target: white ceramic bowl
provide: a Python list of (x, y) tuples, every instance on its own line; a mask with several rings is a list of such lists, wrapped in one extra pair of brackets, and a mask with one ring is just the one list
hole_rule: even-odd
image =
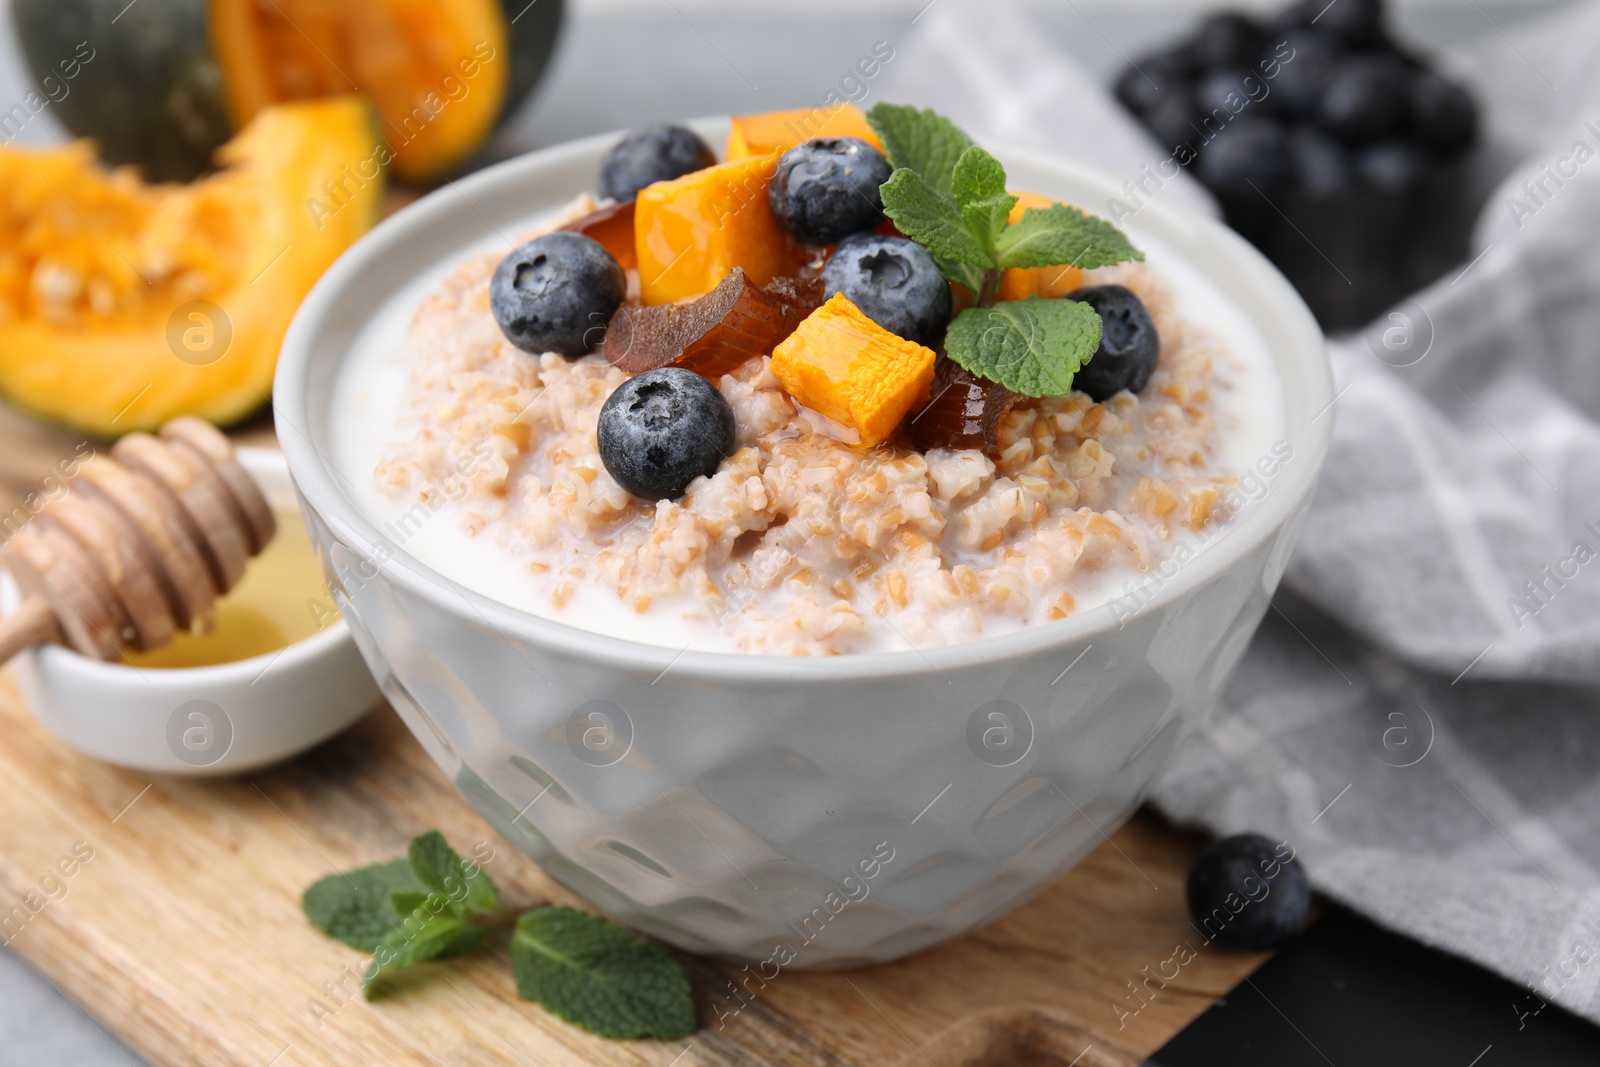
[[(1133, 234), (1148, 233), (1209, 274), (1263, 332), (1283, 381), (1287, 441), (1293, 451), (1263, 498), (1157, 592), (1138, 615), (1118, 621), (1107, 608), (961, 646), (814, 660), (675, 651), (570, 628), (462, 589), (388, 539), (344, 490), (372, 472), (334, 470), (329, 443), (333, 382), (356, 334), (394, 290), (496, 233), (515, 233), (592, 185), (600, 156), (617, 138), (604, 135), (514, 159), (439, 190), (380, 225), (337, 262), (304, 303), (285, 341), (273, 395), (285, 452), (341, 606), (384, 692), (436, 761), (491, 824), (603, 911), (685, 949), (802, 967), (835, 967), (892, 959), (974, 929), (1040, 891), (1093, 848), (1132, 811), (1174, 750), (1210, 707), (1253, 632), (1282, 573), (1328, 443), (1332, 386), (1322, 336), (1300, 299), (1263, 257), (1226, 228), (1154, 201), (1138, 215)], [(1115, 180), (1078, 164), (1025, 151), (997, 151), (1014, 186), (1093, 206), (1118, 193)], [(712, 143), (721, 143), (726, 122), (697, 124)]]
[[(66, 743), (103, 761), (147, 772), (183, 775), (218, 775), (245, 771), (291, 757), (348, 728), (381, 698), (343, 619), (278, 652), (220, 665), (179, 669), (142, 669), (90, 659), (59, 645), (45, 645), (15, 658), (21, 692), (36, 718)], [(296, 509), (296, 500), (282, 455), (271, 450), (240, 448), (237, 455), (279, 513)]]

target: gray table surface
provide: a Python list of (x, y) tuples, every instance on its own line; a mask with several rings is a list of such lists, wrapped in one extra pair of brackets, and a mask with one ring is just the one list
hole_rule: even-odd
[[(580, 0), (573, 6), (555, 63), (536, 95), (484, 153), (487, 160), (641, 122), (809, 105), (821, 101), (848, 67), (876, 41), (903, 42), (921, 5), (888, 0), (862, 0), (850, 14), (806, 4), (674, 4), (667, 0), (588, 4)], [(129, 1067), (143, 1062), (8, 950), (0, 953), (0, 1064), (4, 1067)], [(1122, 64), (1121, 53), (1132, 55), (1181, 32), (1195, 17), (1200, 5), (1131, 8), (1100, 0), (1094, 3), (1041, 3), (1038, 14), (1044, 30), (1090, 71), (1108, 77)], [(1394, 19), (1404, 37), (1440, 47), (1503, 27), (1561, 4), (1559, 0), (1454, 2), (1401, 8)], [(10, 33), (9, 0), (0, 0), (0, 108), (23, 97), (32, 85)], [(22, 141), (52, 141), (65, 136), (45, 113), (26, 129)], [(936, 0), (948, 4), (983, 0)]]

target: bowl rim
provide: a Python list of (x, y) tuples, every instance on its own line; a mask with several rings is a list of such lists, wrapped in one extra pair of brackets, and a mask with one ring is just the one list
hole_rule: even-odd
[[(475, 207), (472, 195), (537, 184), (546, 172), (601, 156), (622, 133), (615, 130), (527, 153), (450, 182), (385, 219), (343, 253), (303, 300), (284, 338), (275, 378), (272, 408), (291, 475), (308, 508), (342, 542), (391, 582), (466, 622), (487, 627), (509, 642), (513, 636), (550, 651), (628, 671), (710, 681), (887, 679), (1008, 660), (1088, 641), (1119, 627), (1108, 602), (1056, 621), (949, 645), (823, 657), (793, 657), (669, 647), (623, 639), (536, 615), (463, 587), (387, 540), (338, 485), (327, 456), (307, 435), (311, 362), (320, 336), (348, 288), (376, 263), (404, 259), (410, 234), (453, 217), (465, 235), (461, 244), (494, 236), (494, 223)], [(1286, 465), (1270, 490), (1243, 515), (1238, 525), (1204, 547), (1138, 609), (1144, 615), (1182, 598), (1223, 574), (1286, 523), (1313, 490), (1331, 439), (1333, 418), (1321, 419), (1336, 399), (1324, 335), (1299, 294), (1259, 251), (1222, 223), (1154, 198), (1138, 210), (1154, 230), (1188, 231), (1227, 247), (1233, 259), (1250, 266), (1252, 286), (1279, 310), (1278, 321), (1296, 339), (1289, 352), (1273, 352), (1287, 403), (1291, 384), (1281, 367), (1299, 363), (1306, 410), (1320, 413), (1300, 427), (1285, 426), (1285, 438), (1308, 462)], [(1113, 175), (1066, 156), (1015, 146), (985, 143), (1003, 163), (1021, 162), (1103, 190), (1108, 197), (1123, 195)], [(696, 119), (687, 124), (710, 138), (728, 129), (728, 117)], [(1260, 325), (1258, 312), (1240, 307), (1253, 324)]]

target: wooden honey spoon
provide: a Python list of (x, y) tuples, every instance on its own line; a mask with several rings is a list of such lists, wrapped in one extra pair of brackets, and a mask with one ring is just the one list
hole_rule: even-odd
[(45, 505), (31, 522), (15, 534), (0, 553), (23, 595), (19, 607), (0, 620), (0, 664), (23, 650), (54, 639), (94, 659), (116, 660), (125, 649), (148, 651), (168, 643), (180, 629), (204, 633), (210, 626), (216, 599), (237, 585), (250, 558), (260, 553), (276, 532), (275, 516), (259, 486), (238, 461), (229, 440), (210, 423), (184, 415), (165, 424), (157, 436), (135, 432), (116, 442), (109, 456), (95, 455), (82, 464), (64, 496)]

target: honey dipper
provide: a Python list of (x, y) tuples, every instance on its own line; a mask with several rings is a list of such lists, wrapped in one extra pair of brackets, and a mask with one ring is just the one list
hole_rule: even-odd
[(114, 661), (125, 648), (147, 651), (168, 643), (179, 629), (203, 632), (209, 627), (216, 599), (237, 584), (249, 559), (260, 552), (276, 532), (275, 516), (259, 487), (235, 457), (230, 441), (210, 423), (186, 415), (167, 422), (157, 436), (135, 432), (116, 442), (109, 456), (95, 455), (80, 465), (65, 495), (46, 504), (31, 522), (14, 535), (0, 554), (23, 594), (20, 606), (0, 620), (0, 664), (22, 650), (56, 638), (86, 656)]

